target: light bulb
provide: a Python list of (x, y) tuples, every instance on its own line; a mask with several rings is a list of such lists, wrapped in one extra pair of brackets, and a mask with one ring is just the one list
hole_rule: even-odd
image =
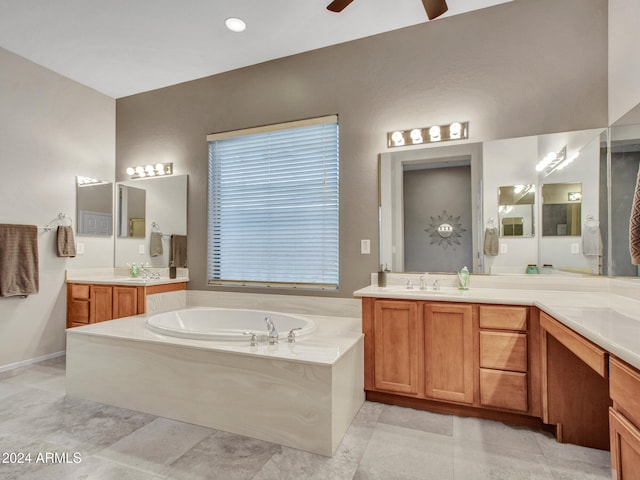
[(133, 175), (135, 173), (135, 169), (133, 167), (129, 167), (126, 169), (126, 173), (129, 175)]

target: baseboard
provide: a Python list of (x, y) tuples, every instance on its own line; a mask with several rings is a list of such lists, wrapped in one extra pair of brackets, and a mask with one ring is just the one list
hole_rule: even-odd
[(2, 366), (0, 366), (0, 372), (6, 371), (40, 362), (65, 355), (66, 351), (61, 351), (30, 359), (25, 360), (18, 362)]

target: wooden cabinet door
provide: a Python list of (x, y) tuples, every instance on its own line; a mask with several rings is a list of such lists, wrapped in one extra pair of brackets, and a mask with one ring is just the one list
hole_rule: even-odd
[(112, 286), (92, 285), (91, 288), (91, 305), (90, 324), (113, 319), (112, 292)]
[(113, 286), (113, 318), (120, 318), (130, 316), (137, 315), (138, 311), (137, 304), (138, 294), (137, 287), (117, 286)]
[(625, 416), (611, 408), (609, 409), (609, 419), (611, 443), (612, 478), (618, 480), (635, 480), (640, 478), (640, 432)]
[(374, 387), (379, 390), (383, 390), (391, 392), (415, 395), (419, 393), (419, 359), (420, 337), (418, 314), (418, 303), (410, 301), (377, 300), (375, 304), (374, 323), (375, 340), (374, 351)]
[(90, 286), (81, 284), (67, 284), (67, 328), (88, 324), (90, 321)]
[(470, 404), (474, 402), (474, 343), (473, 310), (472, 305), (435, 303), (426, 303), (424, 307), (424, 340), (425, 376), (426, 396), (431, 398)]

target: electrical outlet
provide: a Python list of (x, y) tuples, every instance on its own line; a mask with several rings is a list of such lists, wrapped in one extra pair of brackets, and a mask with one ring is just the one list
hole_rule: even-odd
[(365, 239), (361, 240), (361, 254), (370, 254), (370, 240), (368, 239)]
[(140, 255), (144, 255), (145, 253), (145, 244), (139, 244), (138, 249), (138, 251)]
[(83, 255), (85, 252), (85, 244), (80, 242), (76, 244), (76, 254), (79, 255)]
[(501, 243), (500, 246), (500, 253), (505, 254), (509, 253), (508, 252), (508, 247), (506, 243)]

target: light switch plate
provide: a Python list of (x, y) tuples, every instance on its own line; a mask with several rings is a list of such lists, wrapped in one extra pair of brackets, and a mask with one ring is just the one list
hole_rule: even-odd
[(139, 244), (138, 248), (139, 254), (144, 255), (145, 253), (145, 245), (143, 244)]
[(580, 252), (579, 247), (579, 243), (572, 243), (571, 246), (571, 254), (579, 254)]
[(79, 255), (83, 255), (85, 252), (85, 244), (80, 242), (78, 242), (76, 246), (76, 254)]
[(361, 254), (370, 254), (370, 240), (368, 239), (362, 239), (361, 242)]
[(508, 248), (506, 243), (501, 243), (500, 246), (500, 253), (504, 254), (508, 253)]

